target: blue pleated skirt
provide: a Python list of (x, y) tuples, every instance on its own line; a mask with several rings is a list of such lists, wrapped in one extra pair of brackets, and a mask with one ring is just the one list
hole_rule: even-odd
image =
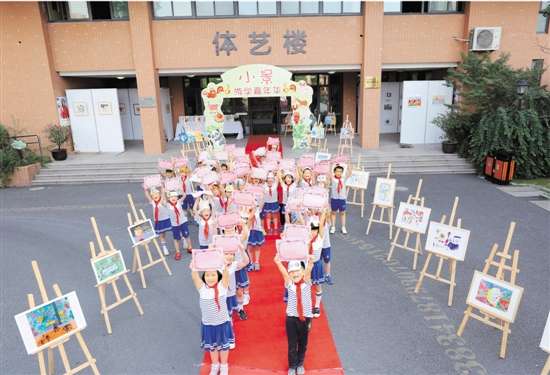
[(169, 218), (162, 220), (160, 220), (155, 223), (154, 227), (155, 231), (156, 234), (160, 234), (171, 230), (171, 222)]
[(254, 246), (258, 246), (262, 245), (265, 241), (264, 234), (259, 230), (251, 230), (249, 236), (248, 240), (248, 244)]
[(312, 284), (317, 285), (324, 283), (325, 281), (323, 266), (323, 260), (321, 259), (318, 261), (314, 262), (314, 264), (311, 272), (311, 276)]
[(249, 286), (250, 282), (249, 284), (248, 272), (246, 268), (247, 267), (245, 267), (240, 270), (236, 271), (235, 275), (237, 287), (241, 288), (245, 288)]
[(230, 349), (230, 345), (235, 343), (235, 339), (233, 329), (230, 322), (228, 321), (219, 325), (209, 325), (201, 324), (202, 337), (201, 344), (201, 348), (207, 351), (214, 351), (218, 350), (222, 351)]

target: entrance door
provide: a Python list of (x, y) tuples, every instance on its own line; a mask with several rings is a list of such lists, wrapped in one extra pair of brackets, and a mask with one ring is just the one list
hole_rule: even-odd
[(66, 94), (69, 107), (69, 114), (71, 122), (71, 129), (75, 151), (80, 152), (100, 152), (95, 119), (93, 102), (91, 90), (81, 90), (66, 90)]
[(400, 135), (400, 143), (405, 144), (422, 144), (425, 140), (426, 117), (427, 113), (428, 85), (428, 81), (403, 81), (402, 102), (401, 130)]
[(119, 110), (119, 105), (117, 93), (117, 89), (91, 89), (94, 106), (95, 120), (97, 131), (97, 136), (100, 152), (123, 152), (124, 148), (123, 135)]
[(380, 126), (380, 133), (396, 133), (400, 130), (398, 128), (399, 122), (399, 94), (400, 82), (383, 82), (381, 86), (381, 91)]
[(438, 80), (436, 81), (429, 81), (428, 94), (428, 102), (425, 138), (425, 143), (440, 143), (444, 134), (441, 128), (432, 123), (433, 121), (438, 115), (446, 113), (450, 110), (446, 105), (452, 105), (453, 90), (452, 86), (449, 86), (446, 81)]
[(132, 122), (131, 115), (132, 107), (130, 102), (128, 89), (118, 89), (117, 91), (120, 111), (120, 115), (124, 140), (133, 140), (134, 138)]
[(278, 134), (279, 130), (279, 105), (280, 97), (267, 97), (265, 98), (249, 98), (248, 101), (249, 121), (251, 134)]

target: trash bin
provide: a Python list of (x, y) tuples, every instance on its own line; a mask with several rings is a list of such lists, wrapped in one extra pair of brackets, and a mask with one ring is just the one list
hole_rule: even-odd
[(490, 181), (497, 184), (505, 185), (509, 184), (512, 180), (515, 172), (515, 161), (511, 155), (501, 154), (497, 154), (495, 155), (487, 155), (485, 161), (484, 176)]

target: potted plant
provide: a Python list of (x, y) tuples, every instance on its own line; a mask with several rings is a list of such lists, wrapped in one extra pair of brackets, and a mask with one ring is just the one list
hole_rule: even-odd
[(459, 140), (463, 137), (464, 129), (464, 119), (459, 116), (457, 112), (451, 110), (450, 112), (443, 114), (439, 116), (434, 119), (434, 124), (443, 130), (444, 134), (442, 141), (442, 151), (447, 154), (454, 153), (458, 151), (459, 144)]
[(61, 147), (67, 140), (69, 135), (68, 131), (68, 127), (63, 127), (57, 124), (50, 124), (47, 129), (48, 131), (48, 138), (51, 142), (57, 146), (57, 148), (52, 150), (51, 151), (53, 159), (57, 161), (61, 161), (67, 159), (67, 150)]

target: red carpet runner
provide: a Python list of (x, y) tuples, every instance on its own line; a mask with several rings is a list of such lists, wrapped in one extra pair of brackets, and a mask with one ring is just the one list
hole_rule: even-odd
[[(273, 261), (275, 254), (275, 240), (269, 238), (261, 249), (261, 271), (248, 273), (251, 283), (250, 293), (252, 302), (245, 308), (249, 320), (243, 321), (234, 318), (234, 326), (236, 341), (236, 348), (230, 351), (229, 360), (230, 374), (239, 375), (287, 374), (287, 344), (284, 323), (286, 306), (283, 301), (284, 290), (283, 281)], [(313, 320), (305, 362), (306, 374), (327, 375), (344, 373), (341, 364), (324, 310), (322, 309), (321, 317)], [(247, 145), (247, 152), (264, 145), (267, 137), (263, 137), (263, 143), (259, 140), (260, 136), (254, 136)], [(200, 371), (200, 375), (207, 375), (209, 371), (210, 360), (207, 352), (204, 358), (204, 363)], [(327, 288), (326, 298), (330, 298), (330, 288)]]

